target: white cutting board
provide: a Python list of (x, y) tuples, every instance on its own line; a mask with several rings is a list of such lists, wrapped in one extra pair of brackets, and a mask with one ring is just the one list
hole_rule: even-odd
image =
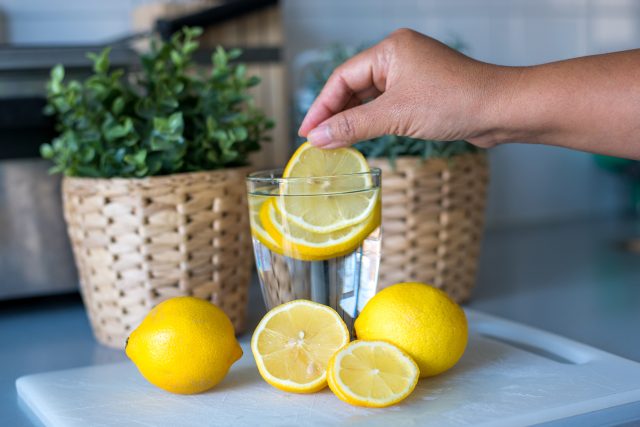
[(244, 355), (232, 368), (225, 380), (210, 392), (192, 396), (172, 395), (152, 386), (141, 377), (132, 363), (123, 363), (82, 368), (27, 376), (18, 379), (16, 384), (19, 396), (46, 426), (213, 426), (338, 426), (445, 426), (474, 425), (509, 426), (526, 425), (559, 419), (640, 400), (640, 364), (601, 351), (545, 332), (467, 309), (471, 332), (466, 353), (456, 367), (441, 376), (421, 380), (413, 394), (401, 404), (386, 409), (370, 409), (353, 407), (337, 399), (328, 389), (310, 396), (284, 393), (269, 386), (259, 377), (246, 337), (243, 343)]

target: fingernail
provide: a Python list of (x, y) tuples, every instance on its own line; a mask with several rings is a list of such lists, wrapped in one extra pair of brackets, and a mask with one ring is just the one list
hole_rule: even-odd
[(322, 125), (315, 128), (307, 134), (307, 138), (309, 142), (313, 145), (322, 147), (332, 143), (329, 126)]
[(342, 141), (332, 141), (332, 142), (328, 144), (321, 147), (321, 148), (326, 149), (333, 149), (340, 148), (348, 146), (348, 144)]

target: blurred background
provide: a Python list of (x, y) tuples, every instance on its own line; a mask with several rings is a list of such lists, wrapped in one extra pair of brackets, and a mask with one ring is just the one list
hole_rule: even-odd
[[(123, 352), (99, 344), (120, 344), (149, 308), (162, 299), (186, 293), (228, 304), (235, 313), (247, 309), (248, 333), (265, 312), (256, 273), (249, 269), (248, 212), (242, 206), (244, 170), (230, 185), (224, 178), (215, 200), (193, 201), (192, 194), (154, 182), (175, 197), (115, 194), (101, 185), (87, 185), (86, 195), (67, 197), (77, 209), (75, 225), (69, 220), (78, 259), (74, 261), (62, 209), (61, 176), (48, 174), (52, 163), (40, 157), (40, 146), (56, 137), (54, 117), (43, 114), (51, 68), (63, 63), (66, 82), (93, 74), (88, 52), (98, 53), (109, 45), (111, 64), (126, 71), (129, 79), (140, 69), (139, 53), (148, 52), (150, 34), (167, 39), (187, 25), (204, 28), (194, 59), (203, 70), (211, 66), (211, 55), (217, 45), (244, 51), (238, 60), (263, 82), (250, 89), (256, 105), (275, 121), (271, 140), (249, 158), (255, 168), (282, 167), (301, 140), (296, 134), (299, 122), (333, 67), (362, 47), (375, 43), (399, 27), (408, 27), (436, 38), (479, 60), (506, 65), (526, 65), (640, 47), (640, 0), (0, 0), (0, 343), (0, 412), (4, 425), (30, 425), (16, 395), (15, 379), (21, 375), (127, 360)], [(392, 281), (418, 280), (465, 290), (465, 307), (552, 332), (640, 362), (638, 328), (640, 317), (640, 163), (548, 146), (510, 144), (487, 151), (490, 173), (487, 198), (485, 156), (474, 151), (465, 162), (453, 158), (452, 150), (470, 151), (469, 144), (460, 141), (445, 144), (426, 142), (437, 168), (407, 158), (403, 171), (384, 171), (382, 190), (394, 189), (402, 197), (382, 197), (400, 213), (383, 215), (383, 262), (399, 275)], [(175, 132), (182, 139), (183, 125), (150, 111), (137, 145)], [(581, 349), (548, 348), (534, 337), (498, 340), (565, 364), (563, 354), (583, 354)], [(587, 414), (569, 425), (614, 425), (614, 420), (638, 420), (638, 403), (615, 414)], [(104, 148), (115, 101), (109, 107), (100, 106), (100, 121), (90, 130), (101, 137), (78, 139)], [(571, 381), (544, 377), (544, 381), (578, 387), (570, 398), (585, 396), (588, 365), (565, 366), (577, 375)], [(213, 121), (229, 115), (226, 103), (213, 114), (188, 113), (206, 119), (207, 133), (212, 133)], [(172, 56), (149, 74), (157, 77), (168, 63), (179, 64)], [(217, 104), (218, 86), (213, 91), (196, 91)], [(211, 137), (219, 146), (233, 138), (224, 135)], [(527, 376), (536, 372), (526, 365), (523, 385), (532, 386)], [(83, 275), (82, 304), (76, 263)], [(171, 129), (156, 133), (156, 119)], [(237, 144), (247, 146), (247, 135), (234, 137)], [(124, 154), (111, 163), (129, 164)], [(46, 400), (56, 403), (58, 397), (42, 393)], [(596, 398), (574, 407), (589, 408)], [(233, 248), (246, 242), (246, 254)], [(76, 144), (74, 160), (84, 155)], [(122, 133), (116, 143), (130, 144)], [(198, 190), (214, 193), (207, 183)], [(178, 146), (172, 138), (166, 152)], [(164, 91), (154, 102), (165, 103)], [(243, 223), (247, 239), (237, 231)], [(71, 390), (66, 380), (58, 389)], [(415, 278), (422, 273), (436, 278)], [(184, 249), (192, 241), (193, 252)]]
[[(205, 28), (205, 46), (243, 47), (250, 71), (260, 76), (264, 82), (255, 93), (257, 103), (277, 120), (273, 141), (256, 160), (260, 166), (282, 166), (298, 140), (295, 134), (301, 104), (309, 103), (309, 88), (305, 87), (304, 71), (333, 45), (356, 47), (379, 40), (398, 27), (409, 27), (456, 46), (477, 59), (507, 65), (525, 65), (636, 47), (640, 36), (640, 3), (630, 0), (409, 0), (237, 1), (232, 8), (216, 9), (223, 1), (65, 0), (0, 0), (0, 205), (0, 297), (8, 298), (63, 291), (77, 284), (61, 214), (58, 179), (47, 176), (47, 163), (39, 158), (38, 147), (54, 135), (52, 120), (42, 115), (44, 85), (50, 68), (61, 61), (78, 77), (90, 70), (85, 54), (107, 44), (114, 45), (112, 57), (115, 65), (130, 67), (134, 49), (143, 46), (144, 40), (130, 38), (155, 28), (170, 32), (188, 21), (170, 20), (190, 13), (195, 23)], [(593, 155), (551, 147), (514, 144), (489, 150), (491, 176), (487, 213), (488, 228), (496, 230), (522, 226), (629, 216), (633, 213), (633, 173), (614, 173), (628, 170), (626, 162), (621, 168), (611, 159), (596, 160)], [(21, 215), (28, 210), (34, 215)]]

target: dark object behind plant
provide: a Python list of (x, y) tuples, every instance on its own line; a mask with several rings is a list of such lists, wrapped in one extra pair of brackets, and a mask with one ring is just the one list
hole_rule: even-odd
[(152, 40), (150, 52), (141, 55), (141, 71), (126, 78), (122, 70), (109, 71), (109, 49), (94, 57), (94, 74), (84, 82), (72, 81), (64, 84), (64, 67), (58, 65), (52, 70), (47, 89), (47, 113), (57, 115), (59, 136), (41, 147), (42, 156), (54, 161), (52, 172), (61, 172), (68, 176), (103, 177), (139, 177), (215, 169), (245, 165), (250, 152), (258, 151), (261, 142), (268, 140), (265, 134), (274, 124), (254, 105), (246, 90), (260, 82), (257, 78), (246, 76), (246, 67), (241, 64), (230, 64), (241, 53), (236, 50), (227, 52), (219, 47), (212, 57), (212, 68), (206, 75), (198, 73), (191, 58), (198, 45), (196, 39), (201, 33), (200, 28), (185, 28), (165, 43)]
[[(359, 142), (353, 146), (369, 158), (388, 158), (393, 165), (397, 156), (418, 156), (424, 159), (435, 157), (446, 158), (470, 152), (478, 152), (478, 148), (464, 141), (456, 141), (444, 142), (423, 140), (394, 135), (385, 135), (378, 138)], [(365, 47), (356, 49), (339, 45), (335, 45), (326, 51), (326, 60), (316, 62), (305, 75), (302, 83), (305, 87), (307, 93), (298, 104), (298, 118), (300, 122), (310, 106), (312, 101), (318, 94), (335, 68), (360, 51)], [(452, 47), (460, 50), (462, 46), (461, 42), (452, 43)]]

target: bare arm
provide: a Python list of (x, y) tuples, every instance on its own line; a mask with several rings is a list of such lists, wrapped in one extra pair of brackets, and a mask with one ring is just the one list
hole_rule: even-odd
[[(574, 59), (530, 67), (505, 67), (479, 62), (461, 54), (430, 38), (409, 30), (399, 30), (380, 43), (349, 60), (335, 71), (310, 109), (299, 130), (300, 135), (305, 136), (314, 144), (328, 148), (338, 147), (385, 134), (396, 134), (426, 139), (445, 140), (465, 139), (484, 148), (511, 141), (556, 145), (587, 151), (640, 159), (640, 50), (636, 50)], [(376, 98), (365, 104), (361, 101)]]

